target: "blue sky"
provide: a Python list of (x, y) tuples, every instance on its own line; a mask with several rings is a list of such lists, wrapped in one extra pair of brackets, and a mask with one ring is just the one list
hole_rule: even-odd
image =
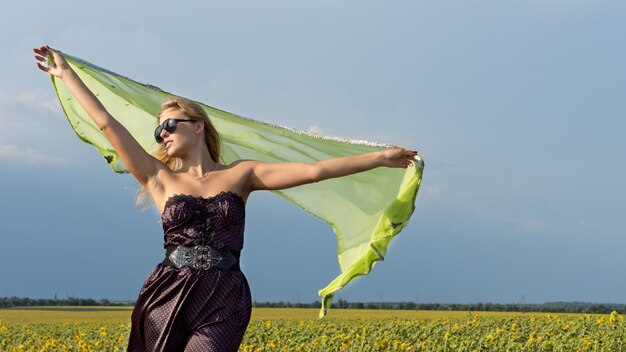
[[(392, 243), (386, 261), (377, 264), (371, 274), (352, 282), (336, 296), (350, 301), (413, 300), (424, 302), (518, 302), (523, 294), (529, 303), (556, 301), (626, 302), (622, 260), (626, 239), (623, 223), (626, 193), (625, 137), (626, 50), (624, 44), (626, 2), (584, 0), (490, 1), (252, 1), (206, 2), (182, 6), (160, 1), (144, 3), (113, 1), (88, 6), (76, 1), (53, 9), (48, 2), (13, 3), (0, 13), (2, 79), (0, 83), (0, 234), (5, 250), (0, 259), (0, 294), (44, 298), (71, 296), (134, 300), (148, 272), (163, 258), (162, 233), (156, 209), (141, 212), (132, 206), (136, 183), (132, 176), (114, 174), (99, 154), (75, 136), (61, 111), (48, 76), (36, 68), (31, 49), (44, 43), (133, 79), (243, 116), (297, 128), (319, 130), (331, 135), (390, 143), (418, 150), (426, 162), (423, 182), (409, 226)], [(335, 237), (329, 226), (270, 192), (255, 192), (249, 198), (242, 265), (256, 300), (315, 301), (317, 291), (338, 274)]]

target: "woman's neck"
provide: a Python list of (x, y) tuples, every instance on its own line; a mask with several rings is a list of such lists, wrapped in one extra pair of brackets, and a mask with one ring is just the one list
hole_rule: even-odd
[(200, 178), (206, 176), (206, 174), (221, 167), (220, 164), (212, 160), (211, 156), (206, 146), (203, 143), (199, 148), (193, 149), (196, 151), (181, 158), (182, 162), (182, 165), (179, 172), (187, 173), (196, 178)]

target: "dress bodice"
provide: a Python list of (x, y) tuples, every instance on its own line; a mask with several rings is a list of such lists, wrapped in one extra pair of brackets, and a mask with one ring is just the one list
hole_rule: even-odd
[(216, 195), (209, 197), (194, 196), (185, 194), (175, 194), (167, 200), (161, 217), (164, 233), (164, 248), (171, 245), (182, 245), (186, 246), (201, 245), (209, 245), (217, 250), (230, 249), (239, 252), (243, 247), (243, 239), (245, 220), (245, 203), (242, 197), (233, 191), (223, 191)]

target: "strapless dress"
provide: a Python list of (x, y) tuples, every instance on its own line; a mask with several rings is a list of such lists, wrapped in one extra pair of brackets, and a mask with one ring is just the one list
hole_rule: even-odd
[[(154, 351), (237, 351), (250, 319), (252, 302), (248, 283), (241, 270), (223, 270), (213, 266), (207, 270), (188, 266), (179, 268), (158, 263), (145, 279), (131, 316), (131, 329), (127, 351), (135, 352)], [(245, 202), (241, 196), (231, 191), (224, 191), (214, 196), (205, 197), (177, 194), (167, 200), (161, 217), (164, 231), (164, 247), (180, 245), (189, 246), (208, 245), (219, 251), (228, 250), (238, 258), (243, 247), (243, 240), (245, 220)]]

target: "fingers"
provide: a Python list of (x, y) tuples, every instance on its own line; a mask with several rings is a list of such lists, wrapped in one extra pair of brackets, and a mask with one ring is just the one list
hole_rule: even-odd
[(47, 50), (45, 46), (43, 46), (39, 48), (34, 48), (33, 50), (37, 55), (34, 57), (38, 60), (44, 62), (46, 62), (49, 55), (51, 55), (49, 51)]
[(46, 45), (45, 47), (47, 51), (48, 52), (56, 58), (56, 57), (60, 55), (59, 54), (51, 48), (50, 47)]
[(405, 168), (405, 169), (414, 165), (413, 161), (417, 161), (416, 156), (418, 155), (417, 151), (412, 150), (401, 147), (395, 146), (391, 152), (391, 150), (386, 153), (388, 160), (388, 166), (391, 167), (401, 168)]
[[(41, 69), (42, 67), (46, 68), (45, 72), (49, 71), (50, 67), (47, 63), (47, 58), (40, 55), (35, 55), (35, 59), (38, 60), (37, 64)], [(41, 65), (44, 63), (46, 63), (46, 65)]]
[(413, 155), (417, 154), (417, 151), (415, 151), (401, 147), (395, 147), (395, 148), (400, 150), (404, 155)]
[(414, 155), (416, 155), (417, 152), (413, 151), (407, 151), (409, 152), (405, 154), (406, 158), (403, 161), (403, 167), (406, 168), (413, 166), (413, 162), (412, 162)]
[(44, 56), (50, 55), (52, 54), (52, 50), (48, 48), (50, 47), (44, 46), (39, 47), (41, 48), (34, 48), (33, 51), (38, 54)]
[(37, 65), (42, 71), (49, 72), (50, 68), (50, 67), (43, 66), (42, 64), (38, 62)]
[(33, 48), (34, 53), (36, 53), (35, 58), (38, 62), (37, 61), (37, 66), (43, 71), (53, 74), (57, 77), (57, 74), (50, 70), (52, 69), (58, 70), (57, 63), (61, 63), (61, 67), (64, 62), (62, 56), (48, 46), (47, 45), (37, 48)]
[(59, 54), (51, 48), (49, 46), (45, 45), (38, 48), (33, 48), (33, 51), (38, 54), (44, 56), (50, 55), (55, 56), (59, 56)]

